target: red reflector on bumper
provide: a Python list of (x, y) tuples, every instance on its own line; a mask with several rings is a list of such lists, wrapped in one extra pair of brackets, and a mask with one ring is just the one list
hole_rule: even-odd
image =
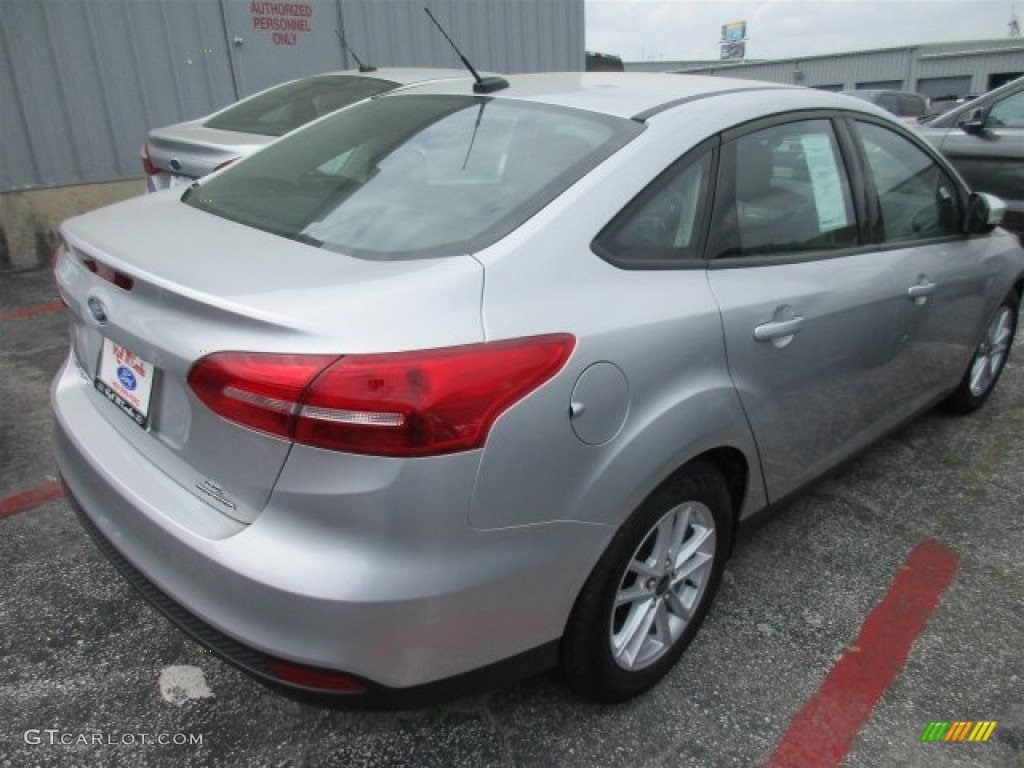
[(276, 659), (271, 659), (269, 663), (269, 671), (274, 677), (283, 682), (299, 685), (312, 689), (344, 693), (363, 693), (366, 689), (362, 683), (340, 672), (312, 667)]

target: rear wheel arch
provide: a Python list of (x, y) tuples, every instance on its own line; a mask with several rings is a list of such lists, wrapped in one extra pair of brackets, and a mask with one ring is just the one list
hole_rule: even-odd
[(722, 445), (712, 448), (707, 448), (690, 456), (676, 465), (674, 469), (665, 472), (666, 467), (661, 467), (661, 473), (654, 474), (646, 493), (637, 494), (640, 500), (635, 507), (624, 511), (616, 526), (616, 530), (627, 523), (635, 509), (655, 496), (665, 487), (695, 464), (704, 463), (717, 470), (727, 485), (731, 509), (733, 529), (738, 525), (740, 515), (748, 498), (751, 467), (747, 455), (740, 449), (731, 445)]
[[(605, 702), (622, 701), (646, 690), (668, 672), (698, 630), (714, 596), (731, 548), (738, 517), (746, 491), (749, 469), (745, 456), (736, 448), (720, 447), (705, 451), (681, 465), (661, 482), (626, 516), (577, 595), (563, 632), (560, 656), (562, 673), (571, 688), (589, 698)], [(663, 658), (655, 657), (650, 666), (626, 671), (616, 668), (609, 655), (603, 630), (617, 581), (622, 578), (623, 557), (631, 552), (643, 538), (653, 535), (646, 527), (663, 515), (675, 515), (674, 511), (695, 505), (699, 510), (694, 525), (706, 525), (718, 542), (712, 546), (716, 556), (707, 562), (710, 569), (701, 580), (700, 593), (707, 592), (692, 607), (691, 617), (674, 633), (671, 647), (666, 647)], [(615, 601), (624, 593), (620, 583)]]
[(1016, 331), (1021, 301), (1019, 282), (999, 303), (992, 318), (988, 320), (985, 332), (963, 375), (959, 385), (942, 404), (945, 409), (960, 414), (968, 414), (980, 408), (992, 393), (1008, 361)]
[(747, 497), (750, 474), (750, 468), (747, 458), (739, 449), (729, 446), (724, 446), (711, 449), (695, 457), (679, 468), (676, 473), (683, 471), (686, 467), (695, 462), (702, 461), (709, 463), (720, 472), (728, 487), (732, 508), (732, 512), (734, 531)]

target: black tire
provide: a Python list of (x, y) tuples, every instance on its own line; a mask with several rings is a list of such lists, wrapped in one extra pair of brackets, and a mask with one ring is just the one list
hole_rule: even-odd
[[(731, 543), (733, 514), (729, 491), (721, 474), (710, 464), (696, 462), (680, 470), (641, 504), (617, 532), (582, 589), (568, 623), (561, 650), (561, 670), (569, 686), (580, 695), (599, 702), (612, 703), (627, 700), (651, 688), (674, 665), (698, 631), (720, 582)], [(658, 578), (651, 563), (671, 558), (657, 558), (653, 550), (662, 535), (671, 541), (678, 531), (684, 536), (672, 556), (678, 558), (702, 542), (691, 558), (676, 559), (674, 565)], [(633, 594), (628, 589), (644, 593), (616, 608), (616, 596)], [(631, 644), (623, 641), (616, 654), (613, 644), (632, 636), (639, 644), (635, 653), (630, 652)], [(639, 631), (640, 617), (653, 616), (647, 630)], [(676, 575), (699, 563), (690, 576)], [(653, 571), (642, 577), (637, 567)], [(635, 618), (638, 631), (629, 632)], [(659, 525), (668, 520), (671, 531)]]
[(948, 411), (963, 414), (971, 413), (981, 407), (990, 396), (1005, 366), (1016, 331), (1020, 300), (1015, 292), (1011, 292), (1003, 301), (985, 328), (984, 335), (975, 351), (960, 383), (957, 388), (944, 404)]

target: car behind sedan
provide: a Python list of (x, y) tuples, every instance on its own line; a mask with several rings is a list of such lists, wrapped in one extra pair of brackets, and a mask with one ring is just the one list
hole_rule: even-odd
[(904, 122), (910, 124), (916, 124), (927, 115), (929, 107), (929, 101), (927, 97), (916, 92), (878, 89), (854, 89), (841, 92), (874, 104), (897, 116)]
[(159, 608), (207, 647), (275, 688), (348, 702), (417, 704), (557, 666), (573, 689), (599, 701), (622, 701), (653, 686), (685, 651), (710, 607), (738, 527), (936, 402), (969, 413), (990, 397), (1008, 356), (1024, 282), (1024, 251), (999, 227), (1000, 201), (969, 192), (937, 152), (882, 110), (838, 95), (788, 86), (676, 75), (571, 73), (515, 76), (509, 88), (480, 96), (469, 79), (430, 83), (379, 96), (317, 121), (189, 189), (146, 196), (69, 220), (63, 227), (55, 278), (69, 310), (72, 349), (52, 388), (57, 466), (84, 525), (124, 574)]
[(920, 134), (940, 150), (954, 166), (972, 188), (999, 196), (1008, 206), (1003, 225), (1019, 233), (1024, 233), (1024, 78), (1019, 78), (968, 102), (919, 127)]
[(377, 94), (417, 82), (465, 76), (464, 70), (416, 68), (390, 68), (346, 71), (316, 75), (280, 84), (249, 97), (205, 117), (150, 131), (141, 156), (149, 192), (189, 183), (240, 158), (249, 155), (288, 132), (322, 116)]

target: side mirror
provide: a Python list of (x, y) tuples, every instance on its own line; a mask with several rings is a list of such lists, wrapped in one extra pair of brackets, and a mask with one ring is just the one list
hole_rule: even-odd
[(991, 231), (1002, 222), (1006, 209), (1006, 204), (999, 198), (988, 194), (975, 192), (970, 194), (968, 202), (965, 224), (965, 231), (969, 234), (984, 234)]
[(971, 112), (970, 117), (958, 125), (964, 132), (970, 135), (979, 135), (984, 134), (987, 129), (986, 122), (986, 117), (982, 109), (976, 109)]

